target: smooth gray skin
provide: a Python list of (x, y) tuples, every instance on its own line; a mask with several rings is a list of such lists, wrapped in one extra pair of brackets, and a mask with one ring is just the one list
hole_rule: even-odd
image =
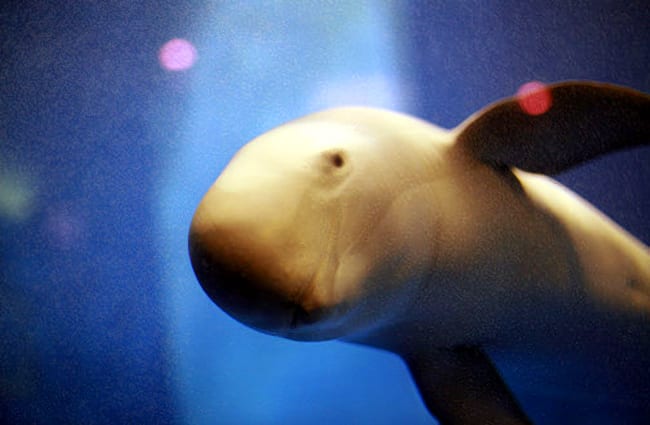
[[(444, 424), (521, 424), (529, 421), (487, 355), (507, 356), (511, 363), (530, 371), (529, 386), (610, 400), (631, 393), (633, 406), (650, 405), (650, 256), (648, 248), (572, 192), (540, 173), (555, 173), (612, 150), (648, 143), (650, 132), (650, 96), (623, 87), (585, 82), (571, 82), (548, 86), (553, 99), (551, 110), (537, 117), (524, 114), (514, 97), (487, 107), (450, 132), (406, 115), (368, 108), (339, 108), (313, 114), (268, 132), (244, 146), (211, 187), (196, 210), (189, 233), (190, 258), (197, 277), (211, 299), (235, 319), (262, 332), (297, 340), (339, 339), (393, 351), (405, 359), (427, 407)], [(607, 385), (598, 388), (590, 379), (603, 376)], [(557, 376), (544, 377), (548, 368), (561, 371)]]

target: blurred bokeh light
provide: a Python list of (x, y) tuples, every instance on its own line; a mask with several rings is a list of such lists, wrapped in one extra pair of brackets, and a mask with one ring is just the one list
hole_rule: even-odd
[(21, 222), (29, 219), (34, 210), (37, 196), (37, 192), (31, 178), (16, 171), (11, 171), (9, 164), (4, 164), (0, 161), (0, 219), (10, 222)]
[(516, 96), (520, 107), (526, 113), (534, 116), (543, 114), (548, 111), (552, 104), (552, 96), (550, 92), (543, 83), (536, 81), (532, 81), (524, 84), (517, 90)]
[(197, 59), (197, 52), (192, 43), (187, 40), (178, 38), (174, 38), (165, 43), (160, 49), (159, 54), (159, 60), (162, 67), (170, 71), (183, 71), (192, 67)]

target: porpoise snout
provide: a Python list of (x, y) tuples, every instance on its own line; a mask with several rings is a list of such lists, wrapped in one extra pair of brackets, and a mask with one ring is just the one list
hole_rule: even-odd
[[(312, 323), (319, 314), (307, 312), (301, 303), (306, 283), (294, 270), (287, 270), (286, 261), (287, 253), (285, 247), (273, 239), (263, 238), (264, 218), (260, 216), (255, 222), (247, 220), (243, 221), (241, 215), (235, 216), (219, 210), (230, 211), (228, 200), (214, 194), (210, 194), (198, 207), (191, 224), (188, 240), (189, 255), (194, 272), (203, 289), (212, 301), (232, 317), (246, 325), (266, 333), (286, 336), (291, 330)], [(215, 198), (222, 202), (216, 203)]]
[(189, 253), (193, 269), (199, 282), (206, 293), (218, 306), (235, 319), (251, 327), (265, 332), (276, 333), (291, 326), (297, 305), (285, 295), (273, 289), (278, 287), (279, 282), (273, 282), (274, 279), (281, 279), (280, 275), (273, 276), (268, 269), (264, 269), (263, 264), (266, 260), (255, 253), (252, 246), (244, 244), (237, 245), (237, 241), (226, 232), (220, 232), (218, 228), (206, 233), (191, 228), (189, 236)]

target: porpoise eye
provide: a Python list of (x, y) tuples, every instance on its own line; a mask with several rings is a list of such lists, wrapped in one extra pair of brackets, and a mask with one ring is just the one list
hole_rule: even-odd
[(318, 166), (323, 175), (330, 179), (336, 177), (335, 181), (338, 181), (345, 176), (348, 175), (351, 170), (348, 157), (347, 152), (341, 149), (330, 149), (320, 153), (318, 161)]
[(339, 152), (333, 152), (335, 153), (330, 153), (329, 158), (330, 161), (332, 165), (338, 168), (342, 167), (344, 164), (344, 159), (341, 153)]

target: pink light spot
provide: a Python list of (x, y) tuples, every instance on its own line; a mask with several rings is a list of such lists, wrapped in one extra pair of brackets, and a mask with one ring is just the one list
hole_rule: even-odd
[(525, 113), (536, 116), (543, 114), (548, 111), (552, 104), (552, 98), (550, 90), (542, 83), (537, 81), (532, 81), (522, 85), (517, 92), (516, 97), (519, 105)]
[(45, 229), (51, 244), (57, 248), (66, 250), (74, 247), (81, 243), (85, 236), (86, 232), (86, 224), (80, 215), (76, 213), (74, 208), (64, 204), (51, 206), (47, 211), (44, 223)]
[(162, 67), (170, 71), (183, 71), (192, 67), (197, 59), (197, 52), (193, 44), (184, 39), (176, 38), (170, 40), (160, 48), (158, 58)]

